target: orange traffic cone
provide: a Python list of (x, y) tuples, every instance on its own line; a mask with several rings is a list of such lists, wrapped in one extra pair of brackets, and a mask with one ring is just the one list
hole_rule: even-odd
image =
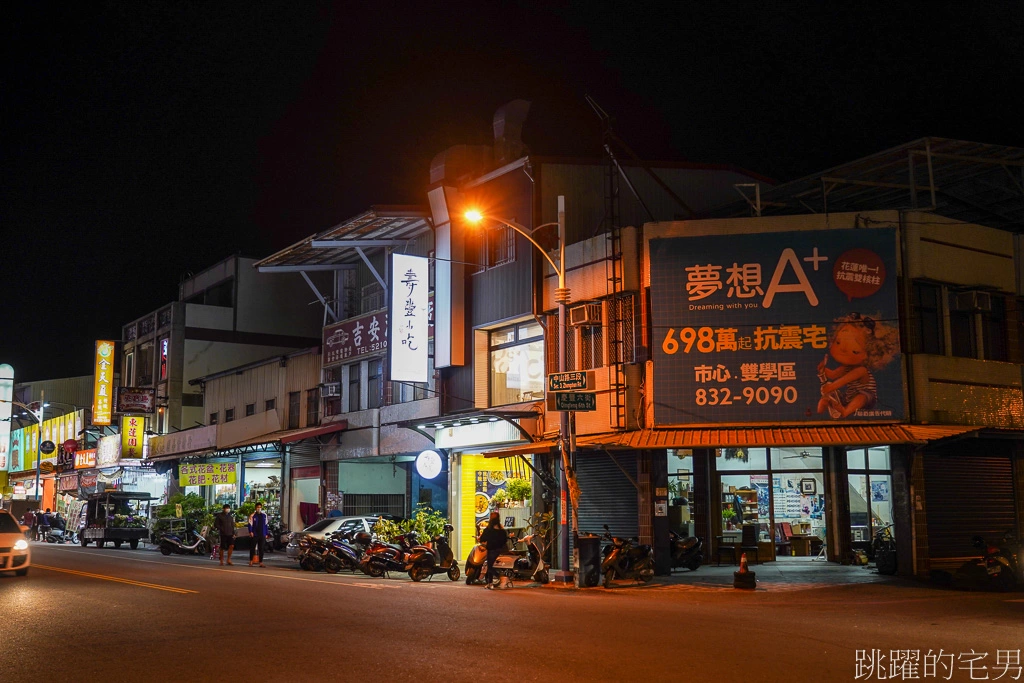
[(752, 590), (756, 588), (756, 577), (755, 573), (750, 571), (748, 567), (746, 553), (742, 553), (740, 561), (740, 566), (738, 570), (734, 572), (734, 588)]

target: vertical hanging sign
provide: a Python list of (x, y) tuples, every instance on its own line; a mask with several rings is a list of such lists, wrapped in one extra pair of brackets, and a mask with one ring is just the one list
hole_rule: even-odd
[(145, 418), (137, 416), (123, 416), (121, 419), (120, 429), (121, 433), (121, 459), (143, 459), (144, 429)]
[[(10, 450), (11, 420), (13, 406), (14, 368), (7, 364), (0, 364), (0, 472), (5, 480), (9, 462), (8, 454)], [(0, 487), (6, 486), (6, 481), (2, 481)]]
[(94, 376), (94, 392), (93, 415), (92, 424), (97, 425), (110, 425), (112, 420), (113, 366), (115, 345), (113, 341), (97, 340), (96, 345)]
[(393, 253), (390, 288), (390, 314), (392, 339), (389, 345), (390, 354), (390, 379), (394, 381), (415, 382), (428, 382), (428, 298), (429, 281), (428, 258)]

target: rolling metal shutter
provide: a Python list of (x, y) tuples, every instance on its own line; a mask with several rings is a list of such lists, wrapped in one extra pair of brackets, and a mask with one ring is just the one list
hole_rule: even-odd
[(287, 445), (290, 457), (289, 466), (294, 469), (298, 468), (316, 466), (320, 466), (320, 445), (314, 440), (309, 441), (303, 441)]
[[(604, 452), (580, 453), (577, 458), (577, 472), (580, 491), (579, 514), (579, 530), (581, 534), (585, 532), (604, 534), (603, 525), (607, 523), (613, 536), (626, 537), (635, 537), (639, 535), (638, 509), (638, 491), (619, 467)], [(637, 457), (632, 451), (614, 455), (617, 461), (635, 480), (637, 475)]]
[(926, 507), (929, 555), (934, 560), (971, 557), (980, 554), (970, 545), (973, 535), (980, 535), (991, 543), (995, 543), (1009, 530), (1015, 530), (1015, 504), (1011, 459), (1007, 457), (988, 457), (968, 455), (954, 455), (946, 456), (926, 455), (924, 463)]

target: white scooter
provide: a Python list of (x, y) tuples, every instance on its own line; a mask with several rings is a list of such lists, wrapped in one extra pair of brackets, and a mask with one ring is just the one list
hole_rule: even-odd
[[(526, 546), (526, 551), (506, 551), (497, 557), (494, 570), (500, 577), (504, 577), (503, 586), (512, 587), (512, 579), (521, 579), (546, 584), (550, 582), (549, 567), (543, 559), (545, 549), (543, 540), (536, 534), (529, 534), (521, 540)], [(471, 550), (466, 562), (466, 585), (477, 583), (486, 571), (487, 550), (484, 545), (478, 544)], [(516, 537), (509, 535), (510, 544), (515, 545)]]

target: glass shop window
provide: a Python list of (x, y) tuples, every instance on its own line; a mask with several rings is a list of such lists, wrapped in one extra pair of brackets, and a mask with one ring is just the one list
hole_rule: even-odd
[(495, 406), (511, 404), (542, 399), (544, 394), (544, 353), (543, 330), (535, 321), (502, 328), (490, 333), (489, 373), (490, 377), (490, 405)]

